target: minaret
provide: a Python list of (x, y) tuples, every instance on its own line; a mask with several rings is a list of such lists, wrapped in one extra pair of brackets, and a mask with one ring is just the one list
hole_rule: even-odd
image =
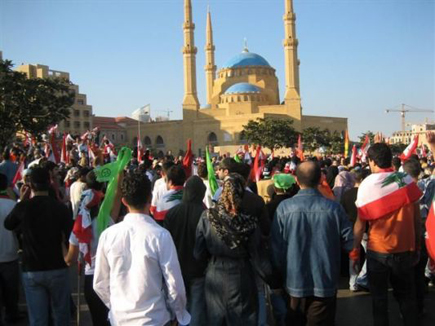
[(286, 88), (284, 101), (287, 102), (290, 100), (300, 99), (299, 76), (299, 63), (297, 51), (298, 45), (298, 41), (296, 37), (296, 25), (295, 27), (296, 16), (293, 10), (293, 0), (285, 0), (285, 14), (283, 18), (284, 19), (285, 33), (285, 38), (283, 42), (285, 55)]
[(214, 55), (215, 47), (213, 41), (213, 34), (210, 9), (209, 8), (207, 14), (206, 37), (206, 47), (205, 45), (206, 61), (205, 69), (206, 75), (207, 99), (207, 104), (211, 106), (212, 99), (214, 82), (216, 74), (216, 70), (215, 59)]
[[(199, 103), (197, 95), (196, 66), (196, 57), (197, 49), (194, 42), (194, 31), (195, 27), (193, 20), (191, 0), (184, 0), (185, 20), (183, 25), (184, 37), (184, 46), (182, 50), (184, 61), (184, 80), (185, 92), (183, 102), (183, 116), (187, 114), (192, 118), (196, 117), (196, 111), (199, 110)], [(194, 111), (193, 117), (192, 115), (190, 110)]]

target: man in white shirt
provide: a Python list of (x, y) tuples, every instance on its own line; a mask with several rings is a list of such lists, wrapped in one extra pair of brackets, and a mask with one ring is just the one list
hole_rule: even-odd
[(122, 201), (129, 211), (122, 222), (107, 229), (101, 234), (97, 251), (94, 279), (94, 290), (110, 310), (109, 317), (112, 325), (144, 325), (161, 326), (168, 325), (172, 319), (176, 319), (180, 325), (189, 325), (191, 318), (186, 309), (186, 300), (185, 289), (175, 247), (169, 232), (158, 225), (149, 215), (149, 208), (151, 196), (151, 184), (145, 174), (132, 173), (125, 176), (122, 185)]
[(163, 163), (161, 174), (163, 176), (154, 183), (154, 188), (152, 191), (152, 198), (150, 211), (152, 215), (154, 215), (156, 211), (158, 203), (163, 196), (164, 195), (169, 191), (166, 184), (167, 181), (166, 178), (167, 173), (170, 168), (175, 165), (172, 161), (168, 161), (168, 162)]
[(8, 180), (6, 175), (0, 173), (0, 325), (2, 322), (1, 312), (4, 305), (6, 309), (6, 314), (5, 319), (9, 322), (13, 322), (19, 319), (18, 307), (19, 295), (19, 279), (18, 242), (15, 234), (11, 231), (5, 229), (4, 225), (4, 221), (6, 217), (16, 205), (15, 201), (10, 199), (6, 191), (8, 184)]
[(70, 190), (70, 199), (72, 207), (73, 213), (73, 218), (75, 221), (78, 211), (82, 194), (85, 189), (86, 185), (86, 175), (89, 173), (90, 169), (86, 167), (82, 167), (79, 171), (79, 175), (77, 180), (71, 185)]

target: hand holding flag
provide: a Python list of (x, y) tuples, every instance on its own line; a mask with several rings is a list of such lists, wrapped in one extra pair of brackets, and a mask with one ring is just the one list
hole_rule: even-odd
[(208, 175), (208, 179), (212, 194), (214, 196), (215, 193), (219, 187), (218, 186), (216, 178), (215, 173), (213, 166), (211, 162), (208, 146), (206, 148), (206, 163)]
[(95, 169), (95, 173), (97, 177), (97, 181), (102, 182), (109, 182), (103, 203), (102, 204), (99, 211), (97, 223), (98, 225), (98, 236), (107, 228), (110, 218), (110, 214), (112, 209), (115, 197), (116, 190), (118, 186), (118, 176), (129, 162), (132, 156), (132, 150), (124, 146), (119, 153), (116, 161)]

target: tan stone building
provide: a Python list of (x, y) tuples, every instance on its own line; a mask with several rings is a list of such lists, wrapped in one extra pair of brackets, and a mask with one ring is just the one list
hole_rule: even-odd
[(411, 125), (411, 130), (394, 132), (389, 139), (389, 144), (405, 144), (409, 145), (416, 135), (419, 135), (419, 145), (424, 144), (429, 147), (426, 137), (426, 131), (435, 131), (435, 123), (424, 123), (422, 124), (415, 124)]
[[(71, 85), (71, 87), (75, 93), (75, 101), (70, 110), (70, 115), (68, 119), (66, 119), (59, 123), (58, 132), (60, 133), (67, 132), (75, 135), (80, 134), (84, 134), (87, 130), (91, 130), (93, 128), (92, 119), (92, 106), (88, 105), (86, 95), (79, 92), (79, 85)], [(30, 64), (18, 66), (16, 70), (26, 74), (28, 78), (63, 78), (70, 81), (70, 77), (69, 73), (60, 71), (52, 70), (48, 66), (39, 64), (34, 65)]]
[(93, 116), (93, 124), (94, 128), (98, 127), (100, 131), (100, 140), (105, 135), (114, 145), (121, 146), (126, 145), (130, 145), (130, 141), (127, 137), (127, 129), (134, 126), (136, 126), (137, 129), (138, 121), (128, 117), (111, 117)]
[[(223, 150), (232, 148), (244, 142), (240, 135), (244, 125), (250, 120), (269, 117), (281, 119), (292, 119), (297, 130), (313, 126), (340, 131), (347, 130), (347, 118), (340, 118), (302, 115), (299, 76), (298, 42), (296, 35), (296, 16), (294, 12), (292, 0), (285, 0), (284, 24), (285, 36), (283, 43), (285, 58), (285, 70), (286, 86), (283, 100), (281, 100), (275, 69), (262, 56), (250, 52), (247, 48), (224, 64), (218, 70), (215, 61), (215, 49), (211, 17), (211, 13), (207, 12), (206, 41), (205, 47), (206, 59), (205, 73), (206, 75), (207, 103), (200, 105), (197, 94), (196, 61), (197, 49), (195, 45), (193, 16), (191, 0), (184, 0), (184, 46), (182, 50), (184, 61), (184, 77), (183, 120), (164, 122), (142, 123), (140, 133), (146, 146), (163, 151), (171, 150), (175, 153), (185, 148), (187, 139), (192, 139), (194, 154), (202, 154), (206, 145), (211, 144), (219, 147)], [(138, 133), (137, 128), (131, 127), (128, 131), (128, 138), (133, 140)]]

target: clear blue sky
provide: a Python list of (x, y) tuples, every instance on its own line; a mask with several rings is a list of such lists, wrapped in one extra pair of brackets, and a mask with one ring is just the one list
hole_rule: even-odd
[[(5, 59), (10, 59), (17, 65), (24, 63), (37, 63), (49, 65), (51, 69), (69, 72), (73, 82), (80, 86), (80, 91), (86, 94), (95, 114), (107, 116), (127, 115), (144, 104), (151, 103), (153, 115), (166, 115), (161, 110), (173, 110), (172, 118), (181, 118), (183, 90), (182, 42), (183, 0), (0, 0), (0, 48)], [(435, 110), (435, 0), (293, 0), (297, 17), (302, 101), (305, 114), (348, 117), (351, 139), (367, 130), (382, 131), (387, 134), (401, 127), (399, 114), (386, 114), (384, 110), (405, 103), (417, 108)], [(197, 63), (198, 90), (201, 103), (205, 105), (204, 53), (207, 4), (211, 7), (218, 68), (243, 49), (243, 39), (247, 37), (249, 50), (264, 56), (276, 70), (280, 83), (280, 96), (284, 95), (284, 56), (282, 44), (284, 33), (282, 17), (284, 12), (284, 0), (193, 0), (196, 43), (198, 48)], [(406, 122), (422, 122), (426, 118), (434, 120), (433, 113), (409, 113)]]

